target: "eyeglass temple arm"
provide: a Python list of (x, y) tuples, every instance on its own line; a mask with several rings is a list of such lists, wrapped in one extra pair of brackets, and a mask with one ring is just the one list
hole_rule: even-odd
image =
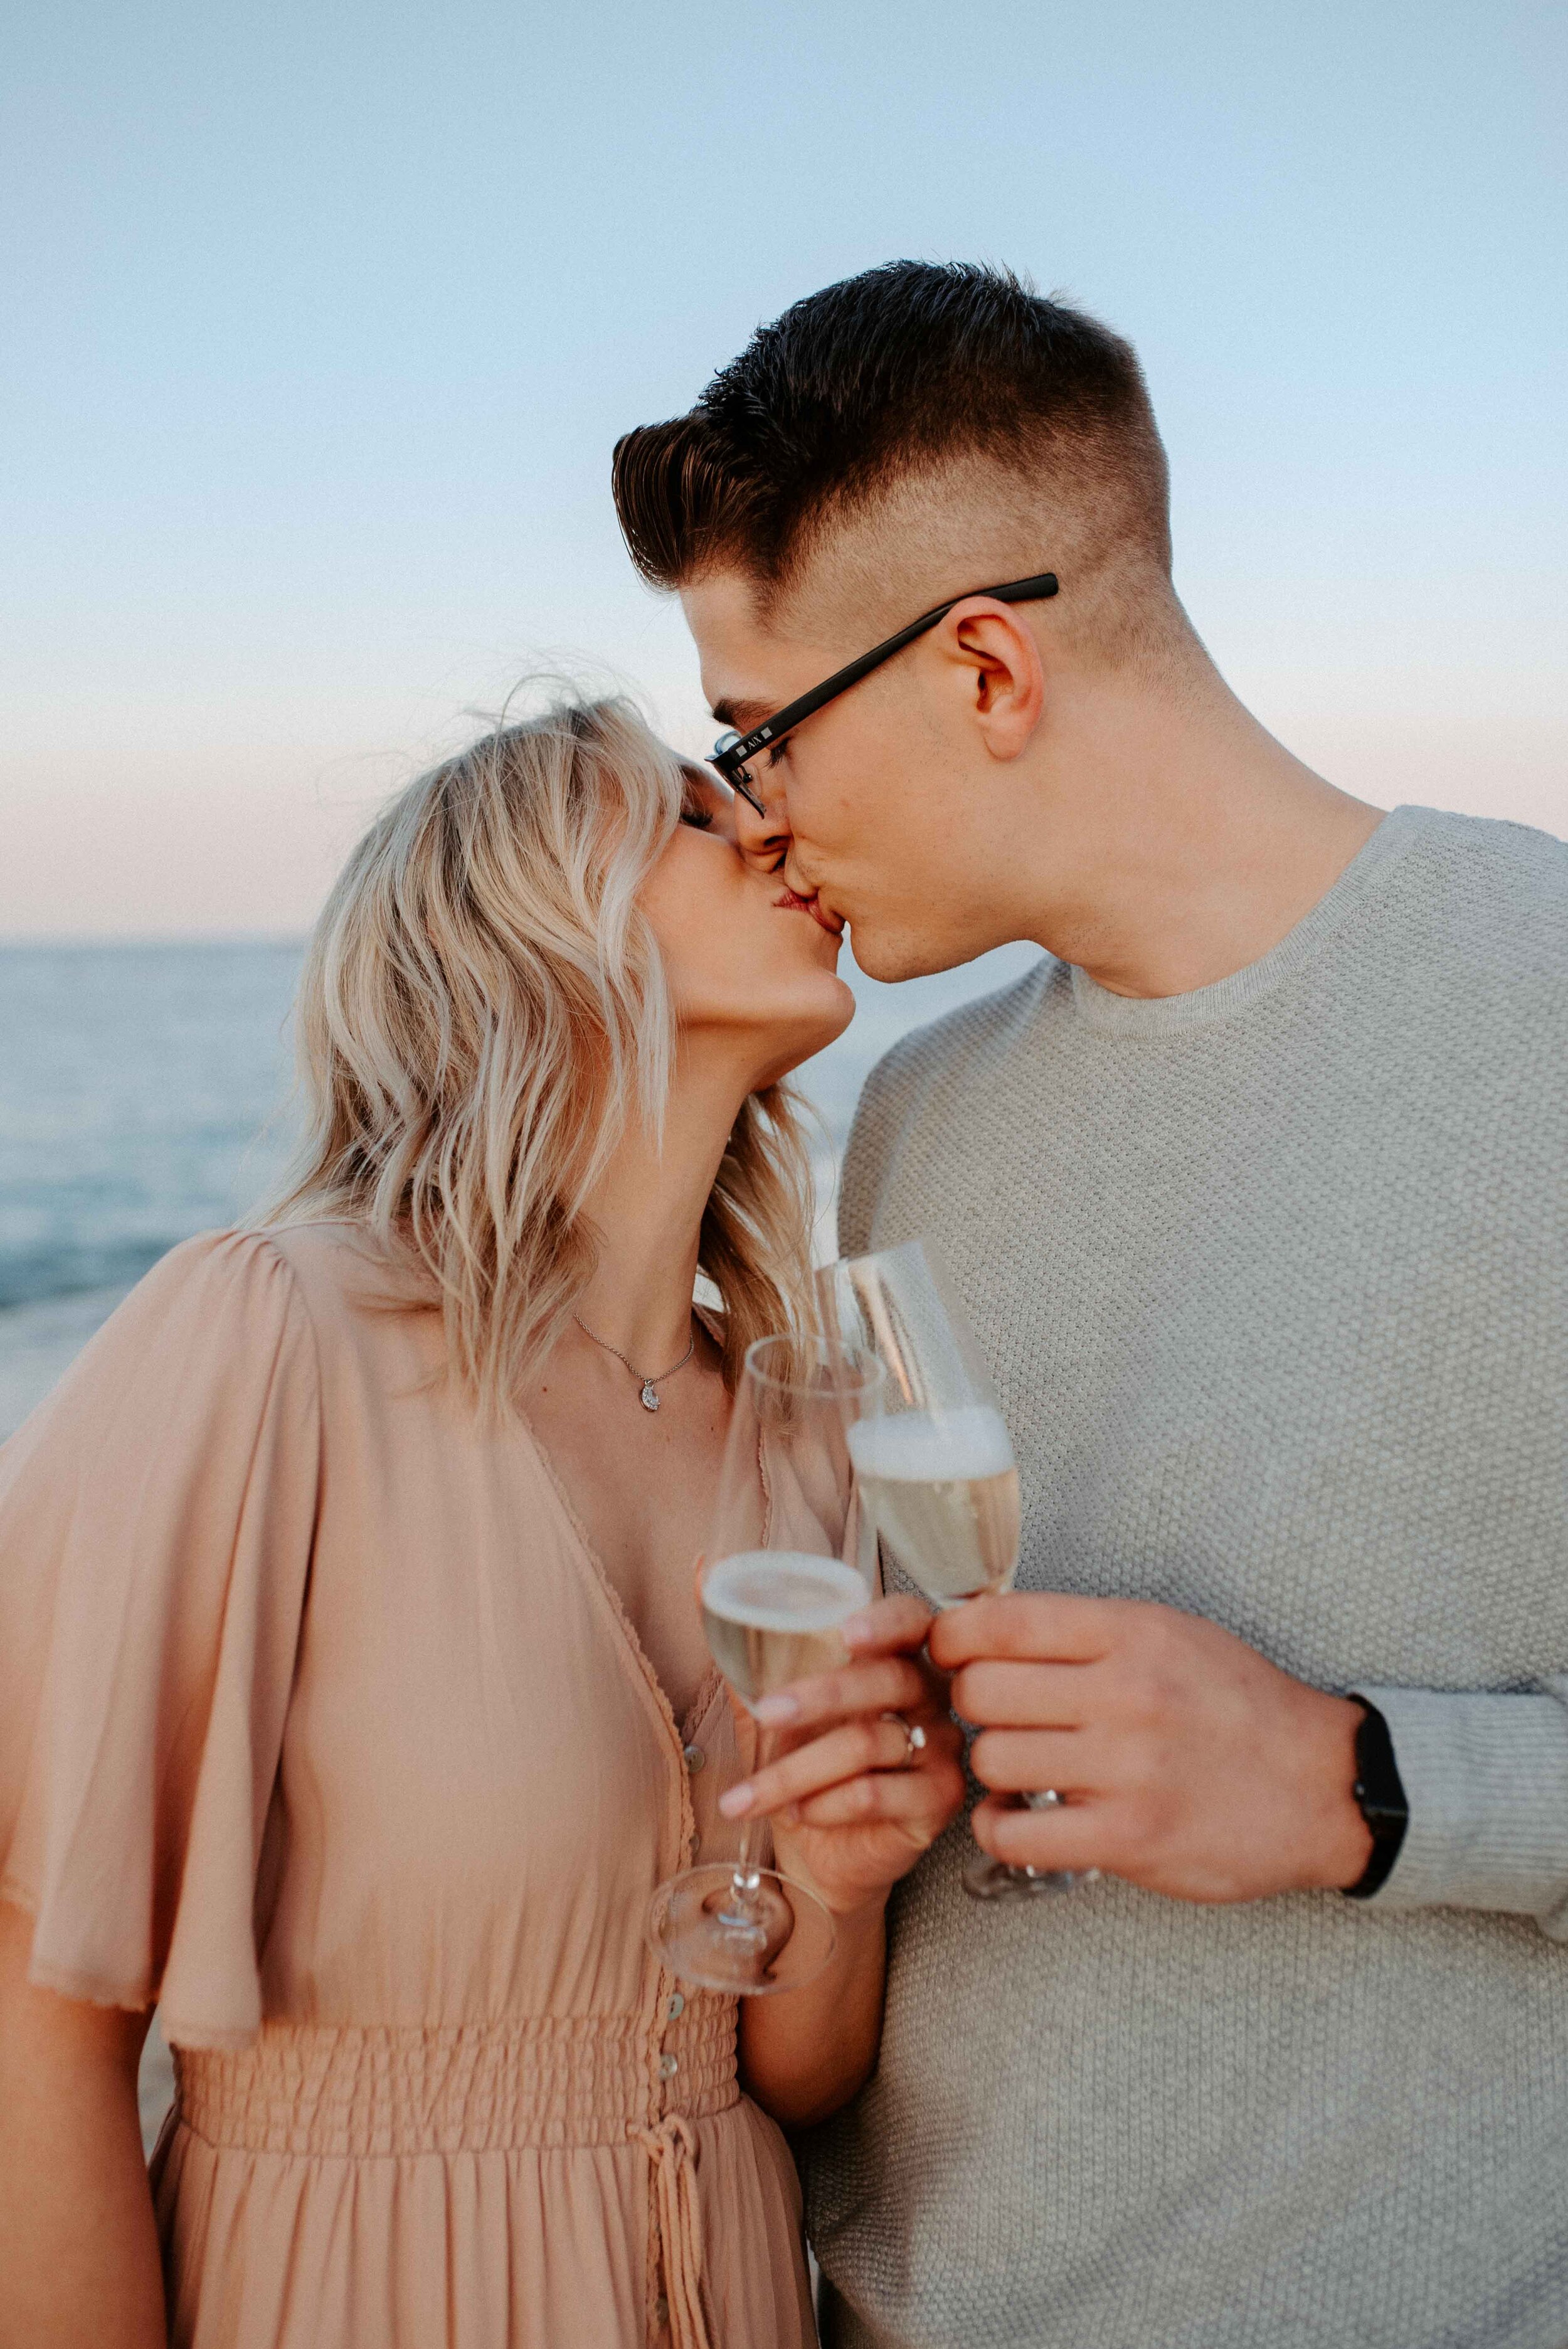
[(1050, 572), (1026, 579), (972, 591), (955, 596), (917, 618), (896, 635), (863, 654), (709, 761), (729, 782), (740, 788), (738, 771), (756, 751), (779, 740), (830, 700), (937, 624), (959, 603), (981, 596), (1007, 603), (1046, 599), (1058, 593), (1057, 576)]

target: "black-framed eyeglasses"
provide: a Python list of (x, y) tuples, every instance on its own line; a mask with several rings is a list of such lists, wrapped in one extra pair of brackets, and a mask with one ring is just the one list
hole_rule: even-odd
[(743, 736), (731, 730), (720, 736), (707, 762), (731, 788), (739, 792), (759, 815), (766, 816), (766, 807), (753, 788), (747, 763), (758, 750), (779, 743), (808, 718), (941, 621), (959, 603), (979, 595), (1007, 603), (1048, 599), (1059, 592), (1057, 575), (1048, 573), (976, 590), (952, 597), (830, 676)]

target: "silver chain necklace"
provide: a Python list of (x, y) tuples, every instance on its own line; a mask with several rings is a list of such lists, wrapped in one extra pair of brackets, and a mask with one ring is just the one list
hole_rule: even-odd
[(695, 1351), (696, 1328), (686, 1352), (675, 1365), (657, 1376), (641, 1373), (625, 1355), (593, 1332), (574, 1314), (576, 1324), (591, 1340), (622, 1362), (641, 1384), (640, 1402), (646, 1412), (656, 1413), (660, 1407), (660, 1399), (656, 1391), (659, 1385), (675, 1375), (689, 1362)]

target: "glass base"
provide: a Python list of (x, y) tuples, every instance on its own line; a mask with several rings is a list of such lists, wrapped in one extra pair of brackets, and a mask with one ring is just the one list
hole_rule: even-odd
[(979, 1851), (965, 1867), (962, 1879), (965, 1891), (976, 1900), (992, 1902), (1029, 1900), (1046, 1896), (1073, 1891), (1099, 1880), (1100, 1870), (1041, 1870), (1006, 1865)]
[(820, 1975), (830, 1962), (837, 1940), (831, 1915), (814, 1893), (771, 1869), (740, 1869), (735, 1863), (706, 1863), (658, 1886), (649, 1908), (646, 1933), (650, 1945), (677, 1979), (692, 1986), (731, 1995), (758, 1996), (799, 1988)]

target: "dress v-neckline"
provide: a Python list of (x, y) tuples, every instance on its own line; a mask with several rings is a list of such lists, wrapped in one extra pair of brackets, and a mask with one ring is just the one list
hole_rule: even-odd
[(624, 1656), (650, 1698), (668, 1743), (680, 1761), (684, 1782), (686, 1749), (710, 1709), (722, 1680), (717, 1666), (711, 1663), (694, 1694), (684, 1718), (677, 1719), (673, 1702), (648, 1654), (624, 1601), (603, 1562), (551, 1453), (525, 1413), (519, 1412), (521, 1422), (562, 1513), (587, 1578), (607, 1606)]

